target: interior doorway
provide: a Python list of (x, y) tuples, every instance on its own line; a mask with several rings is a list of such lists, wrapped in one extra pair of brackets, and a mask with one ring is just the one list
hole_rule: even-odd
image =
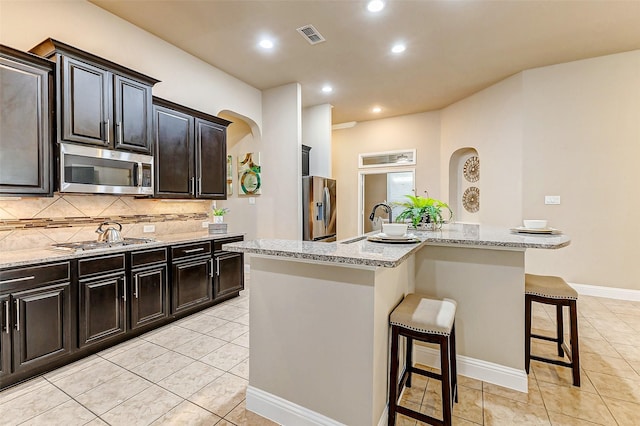
[[(393, 203), (406, 201), (405, 195), (410, 194), (415, 194), (415, 169), (404, 169), (384, 170), (362, 171), (359, 172), (359, 208), (360, 213), (358, 223), (358, 230), (359, 234), (370, 232), (374, 230), (373, 224), (369, 219), (372, 210), (375, 205), (382, 202), (392, 205), (393, 210), (392, 217), (395, 218), (404, 209), (401, 207), (393, 206)], [(378, 209), (375, 214), (384, 221), (388, 221), (388, 216), (384, 209)]]

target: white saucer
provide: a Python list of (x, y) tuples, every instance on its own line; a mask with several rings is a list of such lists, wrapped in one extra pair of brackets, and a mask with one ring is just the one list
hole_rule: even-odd
[(549, 227), (545, 228), (528, 228), (521, 226), (514, 228), (511, 229), (512, 231), (520, 233), (539, 234), (560, 234), (561, 232), (560, 230), (553, 228)]

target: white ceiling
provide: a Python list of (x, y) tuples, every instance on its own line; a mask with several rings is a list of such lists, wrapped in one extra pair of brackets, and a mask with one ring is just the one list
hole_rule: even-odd
[[(376, 15), (366, 11), (366, 1), (356, 0), (313, 1), (177, 0), (89, 0), (95, 4), (134, 24), (259, 89), (266, 89), (293, 82), (301, 82), (303, 106), (329, 103), (333, 105), (333, 123), (360, 121), (439, 109), (522, 70), (619, 52), (640, 49), (640, 0), (535, 0), (531, 1), (511, 0), (496, 1), (480, 0), (388, 0), (384, 10)], [(323, 43), (311, 46), (295, 29), (311, 23), (327, 40)], [(262, 34), (275, 37), (275, 47), (267, 53), (256, 47)], [(390, 54), (391, 44), (399, 40), (406, 42), (407, 50), (401, 55)], [(319, 91), (325, 83), (330, 83), (335, 90), (328, 95)], [(376, 104), (384, 110), (376, 115), (370, 111)]]

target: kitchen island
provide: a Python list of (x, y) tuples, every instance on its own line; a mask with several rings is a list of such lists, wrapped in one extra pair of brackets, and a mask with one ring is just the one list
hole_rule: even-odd
[[(461, 374), (527, 392), (527, 376), (524, 369), (524, 255), (526, 248), (557, 249), (569, 245), (570, 239), (564, 235), (533, 235), (512, 233), (508, 229), (464, 224), (448, 224), (443, 230), (432, 232), (413, 232), (421, 242), (414, 244), (382, 244), (368, 241), (365, 236), (334, 243), (321, 243), (281, 240), (258, 240), (224, 245), (225, 250), (242, 252), (250, 255), (252, 283), (250, 309), (250, 376), (247, 394), (247, 408), (282, 424), (310, 425), (321, 424), (373, 425), (386, 423), (389, 336), (388, 315), (407, 293), (418, 292), (437, 298), (449, 297), (458, 301), (456, 321), (457, 327), (458, 370)], [(425, 346), (417, 346), (414, 360), (430, 364), (436, 363), (435, 351)]]

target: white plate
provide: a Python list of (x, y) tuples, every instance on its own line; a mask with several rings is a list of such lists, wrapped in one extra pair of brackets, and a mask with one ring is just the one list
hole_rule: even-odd
[(415, 238), (415, 235), (411, 234), (405, 234), (401, 236), (390, 236), (384, 233), (378, 233), (378, 234), (374, 236), (376, 237), (383, 240), (389, 239), (387, 240), (409, 240)]
[(553, 228), (550, 227), (546, 228), (526, 228), (522, 226), (518, 226), (520, 227), (512, 228), (511, 230), (519, 233), (540, 234), (560, 234), (561, 232), (560, 230)]

